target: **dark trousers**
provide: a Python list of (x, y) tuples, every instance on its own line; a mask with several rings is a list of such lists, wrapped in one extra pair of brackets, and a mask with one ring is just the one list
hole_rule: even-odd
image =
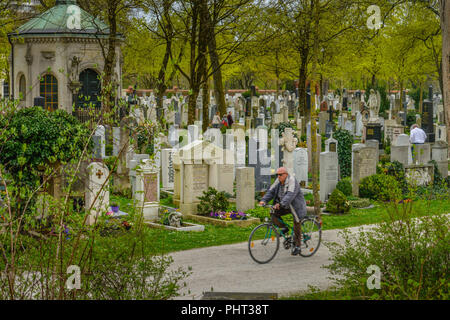
[[(273, 223), (274, 224), (279, 227), (282, 228), (287, 227), (279, 220), (282, 220), (282, 216), (287, 215), (292, 213), (290, 209), (285, 209), (280, 207), (280, 209), (278, 210), (274, 210), (274, 213), (271, 218)], [(295, 239), (295, 244), (298, 248), (301, 244), (301, 222), (296, 222), (294, 216), (294, 224), (293, 224)]]

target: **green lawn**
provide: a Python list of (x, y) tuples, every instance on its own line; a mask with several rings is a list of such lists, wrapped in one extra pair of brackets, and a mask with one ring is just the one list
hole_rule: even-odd
[[(232, 227), (222, 227), (210, 225), (205, 225), (205, 232), (179, 232), (148, 228), (146, 232), (148, 237), (153, 238), (154, 248), (155, 252), (167, 253), (172, 252), (205, 247), (237, 243), (247, 241), (250, 234), (254, 226), (246, 228)], [(377, 204), (375, 208), (362, 210), (363, 209), (352, 209), (350, 213), (345, 215), (332, 215), (334, 216), (323, 215), (323, 230), (340, 229), (382, 222), (386, 214), (385, 206)], [(444, 213), (450, 213), (450, 201), (442, 201), (438, 200), (430, 201), (420, 200), (413, 203), (413, 216), (433, 215)], [(122, 198), (115, 196), (111, 196), (112, 201), (116, 201), (120, 204), (123, 211), (132, 210), (129, 199)], [(258, 217), (268, 216), (268, 209), (258, 208), (250, 213), (257, 212)], [(170, 197), (161, 201), (161, 205), (173, 206)], [(286, 216), (285, 221), (292, 223), (292, 216)], [(403, 206), (399, 204), (399, 209)]]

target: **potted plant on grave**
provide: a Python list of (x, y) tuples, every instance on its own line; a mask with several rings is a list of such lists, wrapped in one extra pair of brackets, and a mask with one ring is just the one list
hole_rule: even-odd
[(111, 209), (113, 213), (118, 213), (120, 211), (120, 207), (118, 203), (114, 202), (111, 205)]

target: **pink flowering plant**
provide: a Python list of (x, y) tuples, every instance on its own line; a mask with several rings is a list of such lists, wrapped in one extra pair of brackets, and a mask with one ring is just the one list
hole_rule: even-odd
[(248, 215), (241, 211), (234, 211), (228, 212), (222, 211), (220, 212), (212, 212), (211, 211), (210, 216), (217, 219), (230, 221), (235, 220), (246, 220), (248, 219)]

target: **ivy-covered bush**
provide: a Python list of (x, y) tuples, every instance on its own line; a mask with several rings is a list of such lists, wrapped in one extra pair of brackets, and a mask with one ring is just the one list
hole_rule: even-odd
[(0, 136), (1, 155), (0, 162), (12, 177), (15, 182), (20, 185), (26, 185), (33, 188), (39, 181), (38, 169), (46, 168), (50, 165), (60, 164), (65, 165), (73, 159), (79, 159), (86, 145), (89, 153), (93, 147), (92, 140), (88, 145), (89, 130), (74, 117), (63, 110), (58, 110), (54, 112), (50, 112), (39, 107), (34, 107), (14, 111), (0, 118), (0, 126), (4, 131)]
[(336, 214), (344, 214), (349, 212), (350, 210), (350, 204), (345, 195), (340, 190), (336, 189), (335, 189), (331, 195), (326, 205), (326, 210), (329, 212)]
[(381, 174), (377, 174), (365, 178), (361, 180), (359, 187), (359, 196), (362, 198), (368, 198), (373, 200), (382, 201), (388, 201), (400, 199), (402, 193), (398, 181), (393, 176)]
[(343, 178), (350, 177), (352, 168), (351, 169), (352, 149), (353, 139), (353, 135), (346, 130), (339, 129), (333, 134), (333, 138), (338, 141), (338, 154), (339, 164), (341, 171), (341, 175)]
[(337, 183), (336, 188), (337, 189), (343, 193), (347, 197), (352, 195), (352, 186), (351, 179), (349, 178), (345, 178), (343, 179)]
[(229, 207), (229, 202), (225, 192), (220, 192), (215, 189), (210, 187), (208, 190), (203, 192), (203, 196), (199, 197), (200, 202), (197, 207), (197, 213), (200, 215), (209, 215), (213, 212), (227, 211)]

